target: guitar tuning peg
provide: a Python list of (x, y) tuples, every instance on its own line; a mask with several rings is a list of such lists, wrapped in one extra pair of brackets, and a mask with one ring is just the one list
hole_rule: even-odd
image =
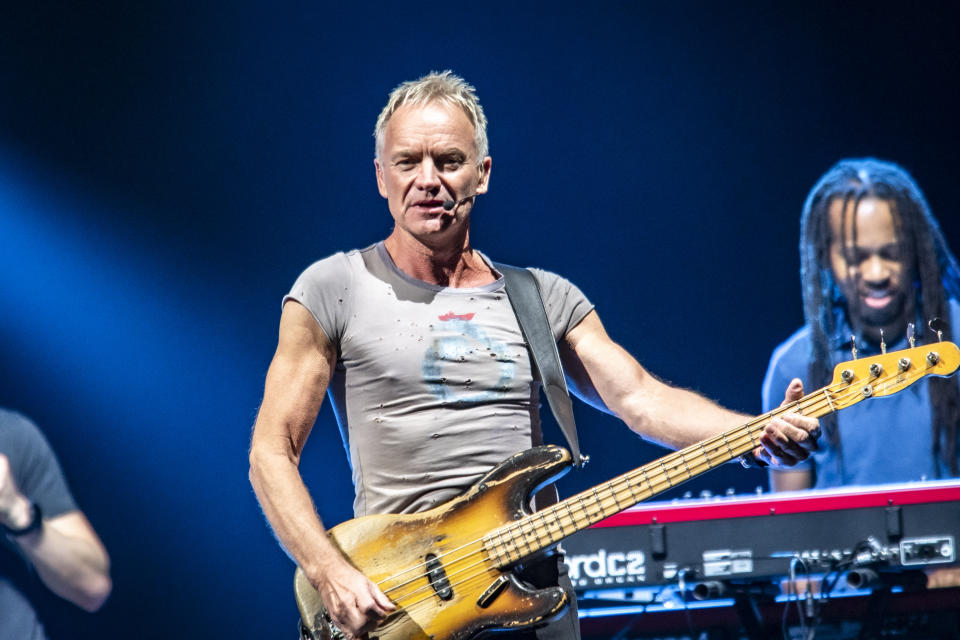
[(928, 322), (928, 326), (931, 330), (937, 334), (938, 341), (942, 342), (942, 320), (938, 317), (936, 317), (929, 321)]
[(881, 352), (882, 354), (886, 354), (886, 346), (884, 334), (882, 327), (880, 330), (880, 342)]
[(914, 323), (908, 323), (906, 336), (909, 342), (910, 348), (915, 348), (915, 327)]
[(858, 356), (858, 352), (856, 342), (856, 336), (851, 334), (851, 339), (852, 347), (851, 345), (852, 359), (856, 360)]

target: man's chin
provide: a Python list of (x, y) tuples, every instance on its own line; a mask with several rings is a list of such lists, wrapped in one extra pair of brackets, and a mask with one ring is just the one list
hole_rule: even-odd
[(444, 238), (451, 234), (454, 227), (448, 223), (437, 224), (429, 223), (420, 226), (417, 230), (418, 234), (421, 238)]
[(429, 221), (425, 221), (408, 230), (411, 234), (425, 244), (432, 246), (449, 242), (457, 237), (462, 230), (460, 225), (454, 224), (452, 220), (448, 220)]

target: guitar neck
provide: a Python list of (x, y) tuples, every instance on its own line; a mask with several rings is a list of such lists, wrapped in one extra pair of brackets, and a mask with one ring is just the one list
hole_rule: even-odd
[(570, 535), (751, 451), (758, 446), (760, 436), (769, 422), (781, 415), (794, 412), (806, 416), (819, 418), (869, 398), (893, 394), (928, 375), (951, 375), (960, 365), (960, 350), (951, 342), (940, 342), (838, 364), (832, 383), (791, 403), (754, 418), (744, 424), (673, 453), (557, 503), (550, 507), (500, 527), (486, 536), (485, 543), (499, 565), (507, 565), (553, 545)]
[(552, 506), (500, 528), (491, 538), (498, 548), (497, 555), (506, 564), (520, 560), (608, 517), (752, 451), (759, 445), (759, 437), (768, 423), (776, 417), (789, 412), (795, 412), (807, 416), (820, 417), (836, 411), (836, 402), (831, 396), (830, 387), (825, 387), (786, 406), (778, 408), (723, 433), (675, 452), (559, 502)]

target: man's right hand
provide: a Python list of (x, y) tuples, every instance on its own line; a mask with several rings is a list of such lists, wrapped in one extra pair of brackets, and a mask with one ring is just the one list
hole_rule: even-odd
[(359, 638), (375, 628), (396, 607), (377, 586), (343, 559), (339, 557), (324, 567), (322, 574), (314, 583), (334, 623), (350, 638)]
[(32, 516), (30, 502), (19, 490), (13, 477), (10, 463), (6, 455), (0, 454), (0, 524), (12, 529), (21, 529), (29, 524)]

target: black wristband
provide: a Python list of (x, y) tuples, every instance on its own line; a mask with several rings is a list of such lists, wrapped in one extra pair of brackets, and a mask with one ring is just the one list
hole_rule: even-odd
[(0, 524), (0, 528), (6, 535), (16, 537), (25, 535), (31, 533), (40, 529), (42, 525), (42, 513), (40, 507), (36, 502), (32, 502), (31, 511), (31, 520), (25, 527), (17, 529), (11, 528), (4, 525)]
[(744, 468), (749, 469), (755, 468), (761, 469), (769, 466), (767, 463), (755, 456), (753, 452), (742, 455), (739, 459), (740, 463)]

